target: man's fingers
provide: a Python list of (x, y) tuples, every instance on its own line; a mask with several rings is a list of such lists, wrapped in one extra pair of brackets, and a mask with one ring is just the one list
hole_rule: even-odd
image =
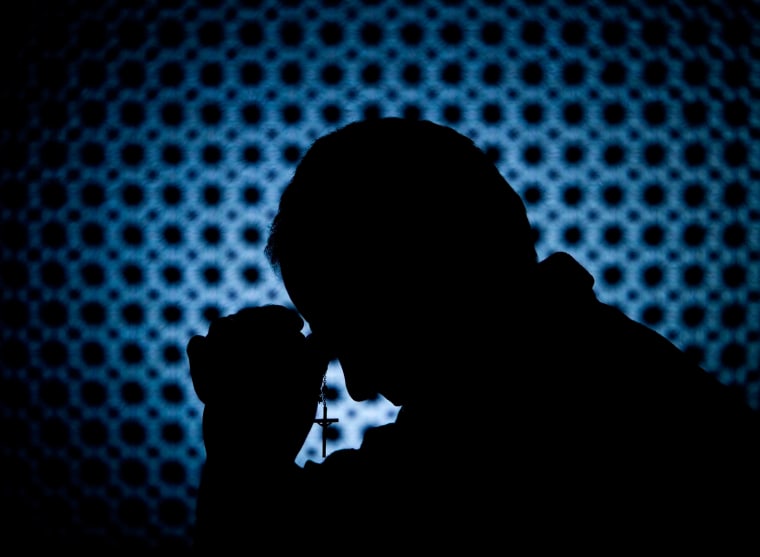
[(206, 403), (208, 394), (208, 378), (207, 353), (206, 338), (200, 335), (194, 335), (188, 342), (186, 349), (189, 361), (190, 372), (192, 381), (196, 394), (201, 401)]
[[(253, 386), (260, 386), (263, 379), (259, 374), (286, 368), (289, 373), (315, 373), (314, 364), (325, 369), (329, 360), (312, 353), (304, 348), (305, 338), (302, 332), (304, 321), (295, 310), (277, 304), (245, 308), (233, 314), (212, 320), (206, 336), (196, 335), (190, 338), (186, 346), (191, 378), (196, 395), (205, 404), (218, 396), (241, 395)], [(275, 378), (285, 385), (294, 377), (279, 373), (268, 378), (273, 387)], [(322, 370), (316, 380), (321, 379)]]
[(207, 337), (210, 339), (239, 338), (249, 335), (276, 337), (301, 332), (305, 322), (295, 310), (274, 304), (270, 305), (244, 308), (233, 314), (217, 318), (211, 322)]
[(276, 330), (286, 332), (300, 332), (304, 326), (304, 322), (300, 315), (294, 310), (280, 305), (271, 304), (262, 306), (243, 308), (236, 313), (233, 317), (250, 327), (255, 328), (259, 328), (263, 325), (269, 330)]
[(192, 360), (201, 348), (205, 341), (205, 337), (201, 335), (194, 335), (188, 342), (186, 349), (188, 357)]

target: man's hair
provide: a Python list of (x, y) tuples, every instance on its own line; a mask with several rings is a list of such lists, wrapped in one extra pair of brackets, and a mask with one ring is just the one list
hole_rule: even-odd
[(451, 263), (463, 259), (466, 266), (497, 261), (515, 268), (535, 263), (537, 259), (531, 230), (523, 202), (489, 159), (470, 139), (450, 128), (430, 122), (397, 118), (382, 118), (351, 123), (316, 140), (307, 151), (283, 193), (269, 232), (265, 253), (276, 272), (291, 264), (298, 267), (309, 262), (346, 265), (346, 259), (360, 261), (364, 256), (405, 265), (422, 260), (425, 265), (445, 258)]

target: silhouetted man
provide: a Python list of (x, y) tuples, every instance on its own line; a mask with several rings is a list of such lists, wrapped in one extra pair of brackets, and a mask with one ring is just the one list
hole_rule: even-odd
[[(252, 307), (212, 323), (207, 335), (191, 338), (187, 351), (196, 392), (205, 405), (204, 430), (207, 458), (197, 504), (196, 547), (211, 550), (226, 546), (321, 551), (344, 546), (354, 552), (460, 549), (473, 553), (555, 543), (569, 547), (571, 538), (586, 546), (608, 536), (623, 540), (650, 540), (683, 519), (691, 532), (744, 505), (755, 505), (755, 418), (749, 407), (663, 337), (595, 299), (592, 276), (568, 254), (557, 253), (539, 262), (525, 208), (517, 194), (473, 142), (451, 129), (428, 122), (390, 118), (353, 123), (314, 142), (282, 195), (265, 250), (298, 312), (279, 306)], [(329, 361), (338, 358), (350, 396), (357, 401), (383, 396), (400, 408), (396, 422), (366, 431), (360, 448), (334, 451), (321, 463), (294, 464), (314, 420), (322, 377)], [(302, 318), (313, 332), (305, 339)]]

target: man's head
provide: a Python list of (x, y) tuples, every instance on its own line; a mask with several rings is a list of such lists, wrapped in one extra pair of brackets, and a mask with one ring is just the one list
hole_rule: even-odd
[(437, 314), (452, 316), (476, 299), (487, 301), (496, 288), (507, 288), (537, 261), (533, 237), (523, 203), (486, 155), (469, 139), (450, 128), (424, 121), (387, 118), (352, 123), (317, 140), (304, 156), (282, 196), (265, 251), (282, 278), (294, 304), (315, 331), (325, 330), (334, 338), (365, 327), (392, 327), (399, 332), (399, 320), (412, 321), (417, 329), (425, 319), (437, 319)]
[(450, 259), (474, 263), (475, 257), (494, 258), (518, 266), (536, 260), (531, 231), (522, 201), (483, 152), (469, 139), (450, 128), (427, 121), (386, 118), (352, 123), (317, 140), (306, 153), (282, 196), (265, 251), (276, 269), (316, 258), (334, 263), (363, 254), (374, 258), (377, 253), (368, 248), (397, 257), (417, 258), (432, 250)]

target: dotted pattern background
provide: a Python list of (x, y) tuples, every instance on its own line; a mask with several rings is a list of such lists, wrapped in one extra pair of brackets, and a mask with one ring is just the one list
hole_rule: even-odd
[[(758, 2), (652, 1), (413, 1), (133, 1), (31, 2), (4, 17), (0, 121), (0, 320), (0, 450), (5, 467), (0, 496), (34, 518), (43, 534), (66, 536), (81, 533), (162, 546), (187, 547), (203, 450), (199, 406), (190, 381), (183, 347), (192, 334), (204, 334), (211, 319), (250, 304), (289, 302), (262, 256), (263, 239), (281, 191), (308, 145), (322, 134), (357, 118), (390, 115), (428, 119), (455, 127), (486, 150), (525, 201), (537, 233), (540, 257), (560, 249), (571, 253), (595, 275), (598, 297), (658, 330), (760, 409), (758, 129)], [(330, 449), (357, 445), (366, 427), (393, 419), (396, 410), (382, 399), (358, 406), (344, 392), (337, 366), (328, 372), (330, 412), (341, 420), (330, 428)], [(318, 426), (300, 458), (321, 459)]]

